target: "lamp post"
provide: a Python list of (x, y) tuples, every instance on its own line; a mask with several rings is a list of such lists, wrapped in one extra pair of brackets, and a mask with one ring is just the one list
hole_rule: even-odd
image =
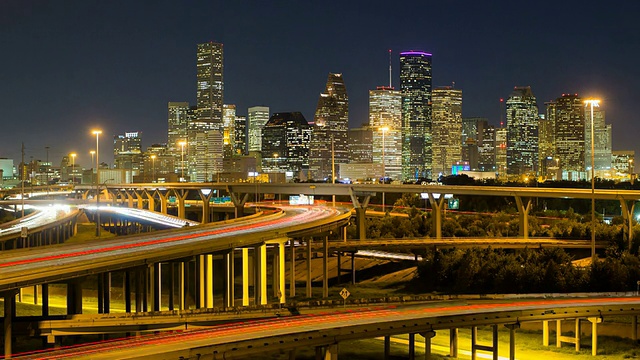
[(157, 156), (154, 154), (153, 153), (150, 157), (152, 161), (152, 183), (155, 182), (155, 160)]
[[(382, 172), (383, 184), (386, 184), (386, 173), (385, 154), (385, 135), (386, 133), (389, 129), (389, 127), (384, 126), (379, 129), (382, 133)], [(382, 210), (384, 213), (385, 209), (385, 194), (383, 190), (382, 195)]]
[(71, 168), (72, 176), (72, 184), (76, 185), (75, 184), (75, 172), (74, 174), (75, 166), (75, 157), (78, 155), (75, 153), (71, 153), (70, 155), (72, 162), (72, 170)]
[(594, 145), (594, 112), (593, 108), (599, 106), (600, 100), (594, 99), (584, 100), (585, 106), (590, 106), (591, 126), (590, 132), (591, 134), (591, 219), (592, 223), (591, 236), (591, 249), (592, 263), (594, 262), (596, 257), (595, 250), (595, 206), (595, 168)]
[(99, 191), (99, 135), (103, 132), (100, 130), (93, 130), (92, 132), (96, 137), (96, 175), (95, 179), (96, 185), (96, 237), (100, 237), (100, 220), (99, 203), (99, 199), (100, 195)]
[(184, 181), (184, 148), (186, 144), (186, 141), (181, 141), (177, 144), (181, 146), (181, 177), (180, 182)]

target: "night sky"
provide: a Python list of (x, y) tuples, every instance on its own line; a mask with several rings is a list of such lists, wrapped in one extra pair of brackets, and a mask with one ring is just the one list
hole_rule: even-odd
[(272, 112), (300, 111), (311, 121), (319, 95), (323, 91), (328, 72), (338, 72), (344, 75), (350, 101), (350, 125), (355, 128), (367, 120), (369, 90), (388, 83), (388, 49), (393, 50), (393, 85), (398, 88), (398, 51), (423, 50), (433, 53), (433, 86), (452, 85), (463, 90), (463, 117), (482, 116), (497, 126), (500, 120), (499, 99), (508, 97), (514, 86), (532, 86), (541, 113), (545, 102), (569, 93), (602, 98), (607, 122), (613, 125), (613, 150), (639, 150), (640, 124), (638, 86), (640, 78), (640, 2), (636, 1), (390, 1), (228, 1), (58, 0), (54, 1), (0, 0), (0, 116), (1, 126), (0, 156), (20, 161), (20, 142), (25, 142), (26, 158), (45, 159), (45, 146), (50, 146), (49, 159), (57, 166), (63, 154), (78, 152), (77, 163), (90, 167), (89, 150), (95, 146), (94, 127), (102, 128), (101, 159), (112, 163), (112, 135), (133, 131), (143, 131), (143, 147), (167, 140), (167, 101), (188, 101), (194, 105), (196, 90), (196, 44), (209, 41), (223, 42), (225, 50), (225, 103), (238, 105), (238, 115), (246, 115), (248, 106), (268, 105)]

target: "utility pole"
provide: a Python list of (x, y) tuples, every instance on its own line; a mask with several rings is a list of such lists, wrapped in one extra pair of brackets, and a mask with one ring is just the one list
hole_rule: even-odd
[(24, 217), (24, 187), (25, 173), (26, 167), (24, 161), (24, 142), (22, 142), (21, 151), (21, 156), (22, 154), (21, 161), (21, 176), (20, 174), (21, 180), (21, 216)]

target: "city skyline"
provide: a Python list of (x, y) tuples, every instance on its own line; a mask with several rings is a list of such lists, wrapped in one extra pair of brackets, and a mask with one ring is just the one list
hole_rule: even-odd
[[(465, 95), (463, 117), (480, 116), (497, 126), (502, 116), (498, 98), (507, 98), (514, 86), (531, 86), (540, 107), (564, 93), (577, 93), (582, 97), (599, 96), (613, 130), (613, 150), (638, 150), (634, 137), (639, 129), (631, 85), (638, 72), (633, 63), (638, 54), (638, 33), (630, 19), (638, 5), (624, 4), (615, 8), (591, 8), (583, 2), (556, 4), (552, 15), (541, 6), (522, 13), (516, 4), (415, 4), (416, 10), (429, 10), (429, 26), (405, 19), (397, 8), (382, 2), (342, 4), (282, 4), (246, 6), (187, 0), (180, 8), (169, 2), (140, 2), (122, 5), (93, 1), (70, 1), (61, 5), (48, 1), (7, 1), (0, 4), (0, 37), (9, 55), (1, 58), (2, 77), (3, 131), (9, 135), (0, 146), (0, 156), (20, 160), (20, 142), (25, 142), (27, 157), (45, 159), (45, 146), (50, 146), (49, 158), (56, 161), (71, 152), (78, 153), (78, 163), (89, 167), (89, 150), (94, 146), (91, 128), (102, 128), (101, 153), (110, 164), (108, 139), (116, 134), (140, 130), (145, 134), (143, 147), (166, 140), (167, 102), (197, 102), (193, 88), (196, 78), (194, 54), (197, 44), (212, 41), (225, 44), (225, 103), (237, 105), (237, 114), (245, 117), (249, 106), (268, 105), (272, 112), (301, 111), (306, 118), (312, 120), (320, 87), (329, 72), (342, 73), (349, 90), (350, 127), (360, 126), (368, 117), (368, 91), (388, 82), (388, 49), (392, 49), (393, 85), (399, 90), (399, 51), (422, 50), (433, 54), (433, 87), (455, 84)], [(298, 16), (299, 26), (280, 24), (275, 20)], [(520, 13), (518, 20), (504, 18), (508, 13)], [(569, 46), (563, 39), (567, 37), (574, 39)], [(563, 10), (576, 16), (562, 17)]]

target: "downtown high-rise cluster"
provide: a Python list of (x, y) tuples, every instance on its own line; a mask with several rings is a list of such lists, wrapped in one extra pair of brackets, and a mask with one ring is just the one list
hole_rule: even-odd
[(604, 109), (597, 107), (592, 120), (582, 98), (574, 94), (563, 94), (555, 100), (545, 103), (546, 111), (541, 114), (531, 87), (515, 87), (507, 100), (500, 99), (503, 114), (498, 127), (490, 125), (487, 118), (462, 116), (463, 92), (454, 85), (432, 87), (432, 54), (422, 51), (406, 51), (399, 54), (400, 89), (392, 87), (391, 55), (389, 65), (389, 84), (369, 90), (369, 117), (361, 127), (349, 129), (349, 99), (343, 74), (329, 73), (324, 89), (319, 95), (313, 119), (309, 122), (299, 111), (272, 113), (267, 105), (248, 107), (245, 117), (237, 107), (224, 101), (224, 48), (222, 44), (209, 42), (197, 45), (196, 60), (197, 77), (195, 106), (185, 102), (168, 102), (168, 133), (166, 146), (156, 144), (142, 152), (138, 133), (125, 133), (114, 138), (114, 144), (123, 147), (123, 141), (137, 139), (135, 148), (115, 149), (116, 167), (130, 168), (140, 181), (332, 181), (392, 181), (435, 181), (440, 177), (466, 172), (476, 177), (521, 180), (538, 176), (548, 179), (578, 180), (587, 178), (591, 167), (591, 123), (593, 123), (595, 168), (600, 178), (632, 173), (633, 152), (616, 152), (611, 150), (611, 125), (606, 125)]

